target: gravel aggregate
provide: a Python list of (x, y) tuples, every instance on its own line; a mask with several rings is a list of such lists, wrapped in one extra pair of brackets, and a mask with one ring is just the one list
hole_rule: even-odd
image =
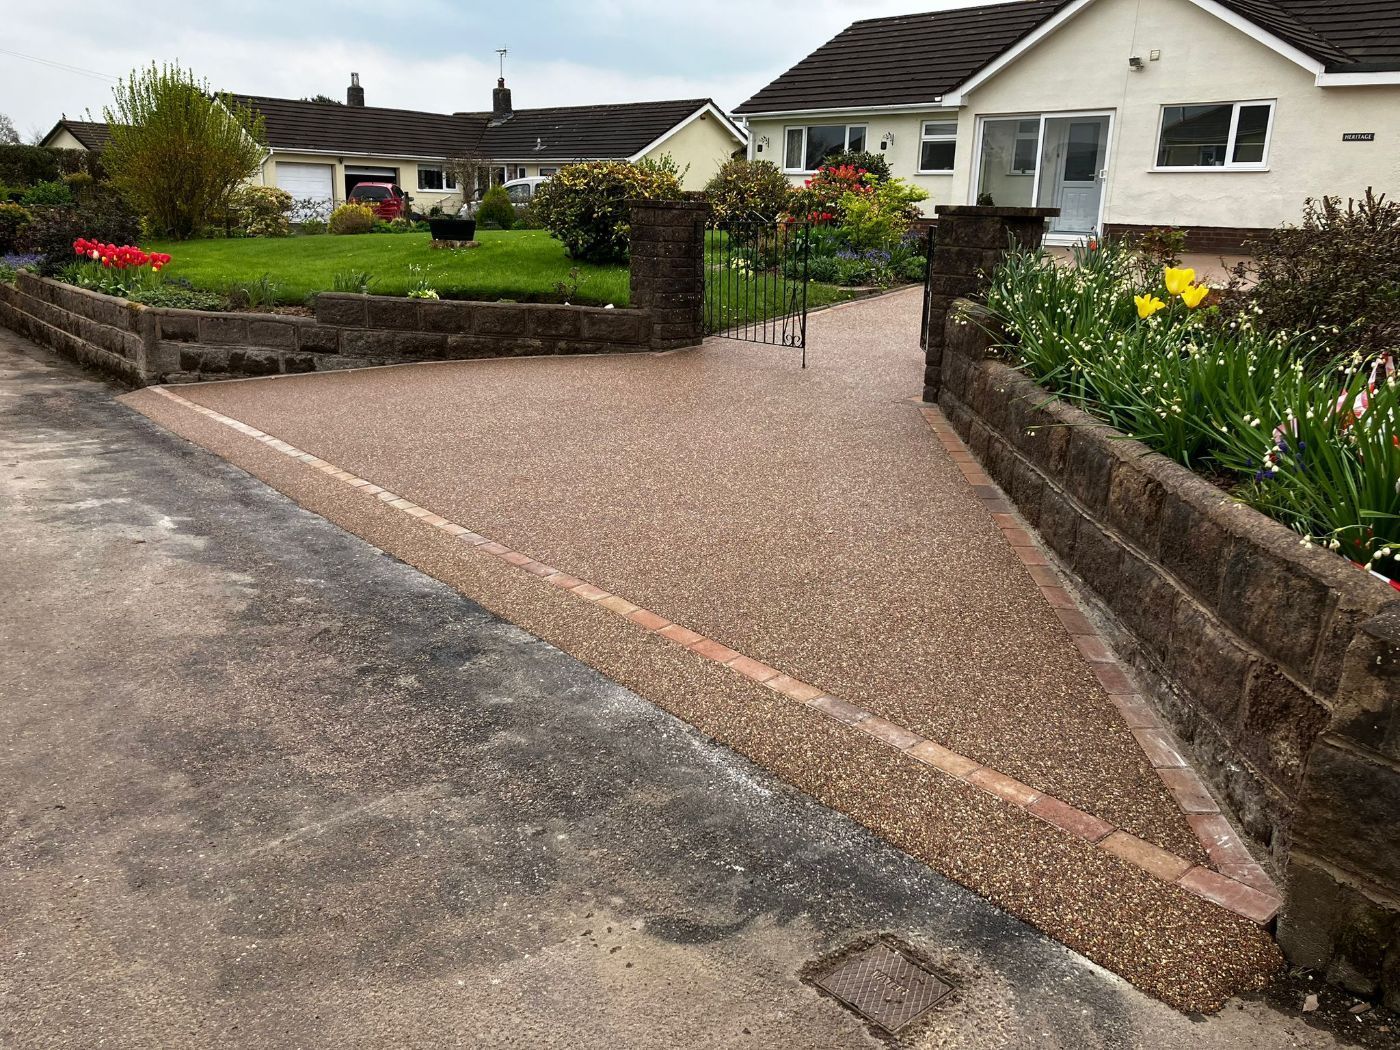
[(921, 765), (797, 703), (643, 632), (640, 628), (459, 543), (443, 534), (223, 426), (145, 391), (126, 400), (159, 423), (238, 464), (305, 506), (446, 583), (543, 639), (567, 651), (954, 879), (1147, 992), (1182, 1011), (1214, 1011), (1233, 995), (1264, 985), (1282, 960), (1267, 932), (971, 788)]

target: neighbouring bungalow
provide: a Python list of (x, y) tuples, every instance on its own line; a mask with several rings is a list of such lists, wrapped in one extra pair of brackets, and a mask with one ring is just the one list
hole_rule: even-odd
[(1299, 219), (1306, 197), (1400, 191), (1400, 3), (1395, 0), (1022, 0), (1006, 3), (856, 22), (737, 108), (750, 133), (749, 156), (773, 161), (798, 182), (831, 154), (845, 147), (882, 152), (895, 174), (929, 191), (927, 205), (987, 203), (1060, 208), (1046, 240), (1070, 244), (1095, 233), (1173, 226), (1190, 230), (1190, 247), (1227, 252), (1258, 231)]
[[(701, 189), (721, 165), (745, 147), (744, 132), (709, 99), (513, 110), (511, 90), (498, 80), (491, 111), (444, 114), (367, 106), (358, 75), (353, 73), (345, 104), (235, 94), (230, 97), (255, 109), (264, 116), (268, 151), (255, 182), (288, 190), (296, 200), (321, 202), (315, 211), (327, 211), (360, 182), (390, 182), (401, 186), (413, 197), (416, 210), (426, 211), (435, 204), (452, 211), (464, 200), (450, 161), (471, 157), (479, 163), (483, 182), (552, 175), (562, 165), (587, 160), (642, 160), (670, 156), (685, 173), (683, 183), (687, 190)], [(97, 150), (106, 142), (108, 128), (104, 123), (61, 119), (43, 141), (43, 146)]]

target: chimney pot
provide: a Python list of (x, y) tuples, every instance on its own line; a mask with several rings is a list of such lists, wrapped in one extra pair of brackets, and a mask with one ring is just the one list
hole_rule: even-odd
[(352, 71), (350, 85), (347, 89), (346, 101), (348, 106), (355, 107), (363, 107), (365, 104), (365, 98), (364, 89), (361, 87), (358, 73)]

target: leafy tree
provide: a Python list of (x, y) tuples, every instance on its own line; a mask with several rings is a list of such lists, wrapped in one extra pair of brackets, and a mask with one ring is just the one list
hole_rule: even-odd
[(309, 99), (309, 101), (317, 103), (341, 105), (343, 103), (339, 100), (323, 94), (316, 94)]
[(103, 112), (111, 134), (102, 159), (112, 183), (161, 231), (183, 240), (199, 230), (224, 208), (232, 191), (257, 171), (264, 158), (264, 124), (262, 116), (226, 95), (213, 95), (206, 83), (178, 65), (155, 66), (134, 72), (114, 88), (114, 103)]
[(20, 136), (11, 118), (6, 114), (0, 112), (0, 145), (18, 145), (22, 142)]

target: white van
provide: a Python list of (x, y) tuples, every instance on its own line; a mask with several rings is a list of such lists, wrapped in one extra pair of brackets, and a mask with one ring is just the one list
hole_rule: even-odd
[[(537, 176), (506, 181), (502, 184), (512, 204), (518, 207), (529, 204), (540, 186), (549, 181), (549, 176)], [(479, 198), (463, 205), (458, 213), (460, 217), (474, 217), (480, 205)]]

